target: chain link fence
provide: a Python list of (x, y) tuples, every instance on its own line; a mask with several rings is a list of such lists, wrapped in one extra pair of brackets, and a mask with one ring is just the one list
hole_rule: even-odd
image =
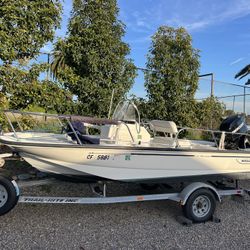
[[(250, 85), (239, 85), (241, 84), (227, 82), (214, 79), (213, 73), (208, 73), (210, 74), (201, 75), (199, 79), (199, 86), (197, 92), (195, 96), (196, 100), (201, 101), (213, 95), (215, 97), (226, 106), (226, 110), (231, 110), (237, 113), (245, 113), (246, 115), (250, 115)], [(37, 58), (33, 60), (33, 62), (40, 63), (51, 63), (52, 59), (52, 52), (41, 52)], [(150, 70), (143, 68), (137, 67), (137, 71), (140, 75), (139, 79), (143, 81), (144, 78), (143, 73)], [(50, 72), (48, 71), (42, 73), (40, 77), (50, 79)]]
[(225, 105), (226, 110), (231, 110), (237, 113), (245, 113), (246, 115), (250, 115), (250, 86), (246, 85), (242, 85), (223, 81), (215, 80), (211, 74), (211, 77), (200, 77), (199, 82), (199, 87), (195, 97), (200, 101), (206, 99), (212, 95)]

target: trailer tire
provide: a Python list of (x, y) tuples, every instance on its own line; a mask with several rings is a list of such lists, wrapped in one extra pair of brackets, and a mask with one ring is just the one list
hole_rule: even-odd
[(207, 221), (211, 219), (214, 213), (216, 206), (216, 199), (212, 191), (209, 190), (204, 188), (202, 188), (193, 192), (189, 197), (186, 203), (183, 207), (183, 211), (185, 216), (194, 222), (203, 222)]
[(0, 176), (0, 216), (5, 214), (11, 210), (17, 203), (19, 196), (17, 193), (16, 189), (12, 182), (8, 179), (6, 177)]

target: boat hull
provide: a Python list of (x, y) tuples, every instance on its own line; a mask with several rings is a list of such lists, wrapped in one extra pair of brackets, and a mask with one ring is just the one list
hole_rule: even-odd
[(112, 180), (131, 182), (151, 182), (180, 179), (204, 178), (221, 177), (230, 177), (240, 179), (248, 179), (250, 176), (250, 153), (235, 151), (224, 151), (218, 150), (204, 151), (150, 148), (139, 148), (107, 146), (73, 146), (57, 145), (57, 146), (16, 144), (11, 146), (28, 162), (34, 167), (44, 172), (73, 176), (90, 175)]

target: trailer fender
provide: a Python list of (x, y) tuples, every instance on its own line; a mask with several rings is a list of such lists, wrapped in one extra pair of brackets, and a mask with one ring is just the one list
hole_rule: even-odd
[(16, 181), (15, 180), (11, 180), (12, 183), (16, 191), (16, 194), (19, 198), (20, 194), (20, 190)]
[(208, 189), (212, 191), (217, 201), (221, 202), (221, 198), (217, 190), (212, 186), (208, 184), (200, 182), (195, 182), (193, 183), (192, 183), (187, 186), (181, 191), (179, 195), (180, 199), (181, 205), (185, 205), (188, 199), (193, 192), (199, 189), (204, 188)]

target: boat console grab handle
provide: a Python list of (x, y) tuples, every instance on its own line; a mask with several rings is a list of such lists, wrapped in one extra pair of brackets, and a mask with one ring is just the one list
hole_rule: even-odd
[[(126, 127), (133, 142), (134, 144), (135, 142), (134, 138), (131, 132), (129, 127), (125, 122), (121, 121), (121, 124), (124, 124)], [(119, 127), (118, 130), (116, 133), (116, 138), (117, 136), (117, 135), (119, 132)]]

